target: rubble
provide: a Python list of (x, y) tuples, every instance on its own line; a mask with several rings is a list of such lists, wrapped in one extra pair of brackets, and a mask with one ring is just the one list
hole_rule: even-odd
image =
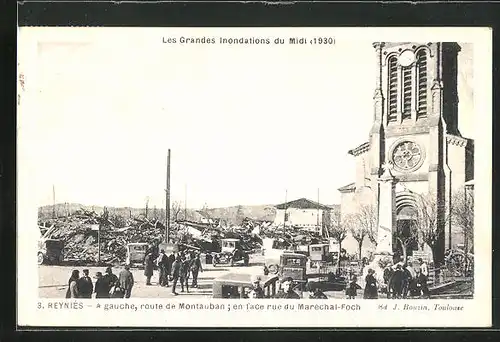
[[(125, 217), (110, 213), (106, 210), (100, 215), (93, 211), (89, 211), (82, 208), (74, 214), (54, 219), (39, 220), (39, 224), (42, 235), (48, 227), (54, 226), (54, 230), (48, 238), (64, 240), (65, 244), (64, 256), (66, 261), (78, 262), (84, 264), (96, 263), (99, 258), (98, 240), (100, 243), (100, 262), (109, 264), (124, 263), (126, 256), (126, 244), (137, 242), (145, 242), (153, 245), (163, 240), (165, 229), (164, 224), (157, 220), (150, 220), (145, 217)], [(239, 226), (228, 226), (220, 220), (208, 223), (185, 221), (173, 222), (170, 227), (170, 241), (206, 252), (220, 252), (220, 240), (224, 238), (236, 238), (242, 240), (242, 247), (249, 253), (259, 250), (262, 246), (262, 238), (277, 238), (286, 246), (291, 247), (303, 244), (316, 243), (321, 239), (317, 234), (288, 227), (274, 227), (271, 221), (262, 221), (245, 218)]]

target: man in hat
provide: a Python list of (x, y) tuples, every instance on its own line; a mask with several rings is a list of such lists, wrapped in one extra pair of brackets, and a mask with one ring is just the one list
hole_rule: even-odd
[(264, 291), (261, 285), (261, 281), (262, 281), (261, 277), (258, 275), (253, 275), (252, 278), (252, 285), (253, 287), (251, 291), (250, 290), (249, 298), (258, 298), (256, 299), (264, 298)]
[(108, 285), (105, 281), (103, 276), (101, 272), (97, 272), (96, 275), (96, 281), (94, 285), (94, 289), (95, 297), (96, 299), (103, 298), (109, 298), (109, 290)]
[(393, 299), (401, 299), (402, 297), (404, 277), (405, 276), (403, 271), (402, 264), (398, 263), (392, 276), (390, 282), (390, 287), (392, 290), (393, 295)]
[(172, 278), (173, 282), (172, 287), (172, 294), (177, 295), (179, 294), (174, 290), (176, 290), (176, 286), (179, 278), (180, 276), (182, 262), (181, 260), (181, 256), (179, 255), (177, 255), (175, 260), (172, 265)]
[(289, 277), (281, 279), (281, 288), (275, 296), (275, 298), (294, 299), (300, 299), (300, 297), (293, 289), (293, 278)]
[(186, 292), (189, 293), (189, 279), (191, 268), (192, 262), (191, 258), (190, 253), (185, 253), (184, 256), (181, 266), (180, 271), (181, 291), (182, 292), (184, 292), (184, 287), (186, 288)]
[(160, 253), (157, 259), (157, 265), (159, 269), (159, 280), (158, 285), (161, 286), (168, 286), (168, 278), (167, 273), (168, 259), (167, 255), (165, 253), (164, 249), (161, 249)]
[(103, 278), (103, 282), (107, 285), (108, 291), (108, 295), (111, 295), (111, 293), (110, 293), (114, 288), (118, 281), (118, 277), (112, 272), (112, 268), (111, 267), (107, 267)]
[(150, 252), (149, 254), (148, 252), (144, 260), (144, 264), (145, 268), (144, 270), (144, 274), (146, 277), (146, 285), (152, 285), (151, 282), (151, 278), (153, 275), (154, 265), (154, 261), (152, 253)]
[(197, 281), (198, 279), (198, 275), (200, 271), (203, 272), (203, 270), (200, 258), (200, 254), (198, 253), (196, 253), (194, 260), (191, 267), (192, 276), (193, 276), (192, 283), (191, 287), (196, 288), (198, 287)]
[(132, 289), (134, 285), (134, 279), (132, 274), (130, 271), (130, 266), (125, 264), (125, 268), (119, 274), (118, 281), (123, 292), (123, 298), (130, 298)]
[(83, 272), (83, 276), (79, 278), (77, 283), (78, 289), (80, 296), (80, 298), (92, 298), (93, 288), (93, 283), (90, 277), (89, 276), (89, 270), (84, 268)]
[(424, 260), (420, 257), (418, 260), (420, 264), (421, 278), (421, 283), (422, 289), (421, 287), (422, 295), (425, 297), (429, 297), (429, 292), (427, 284), (428, 277), (429, 273), (428, 271), (428, 267)]

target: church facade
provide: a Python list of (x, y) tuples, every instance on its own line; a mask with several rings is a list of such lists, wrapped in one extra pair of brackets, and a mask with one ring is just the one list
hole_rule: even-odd
[[(473, 179), (474, 142), (460, 134), (458, 123), (458, 101), (457, 80), (459, 44), (435, 42), (431, 43), (391, 43), (377, 42), (373, 44), (377, 68), (373, 101), (373, 122), (367, 141), (348, 151), (356, 160), (356, 176), (352, 183), (338, 189), (341, 194), (341, 219), (360, 210), (360, 206), (372, 206), (378, 213), (379, 179), (383, 172), (382, 167), (383, 163), (390, 163), (396, 180), (395, 217), (396, 223), (393, 229), (404, 230), (413, 229), (419, 195), (433, 196), (438, 206), (438, 229), (441, 235), (439, 249), (443, 254), (446, 249), (463, 242), (460, 233), (446, 217), (451, 217), (450, 210), (454, 192), (464, 188), (465, 184)], [(352, 236), (348, 236), (344, 244), (349, 252), (349, 246), (358, 248)], [(373, 250), (374, 246), (366, 240), (364, 251)]]

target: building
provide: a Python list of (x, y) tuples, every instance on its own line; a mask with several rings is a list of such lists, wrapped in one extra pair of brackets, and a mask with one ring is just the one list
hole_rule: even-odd
[[(442, 237), (436, 250), (443, 256), (446, 248), (462, 243), (463, 239), (447, 217), (451, 216), (450, 206), (455, 190), (464, 189), (466, 183), (473, 179), (473, 169), (474, 147), (473, 140), (463, 137), (460, 133), (458, 125), (458, 104), (457, 71), (460, 67), (457, 57), (461, 49), (457, 43), (391, 43), (375, 42), (374, 46), (377, 69), (375, 83), (373, 123), (367, 141), (348, 151), (356, 160), (356, 172), (354, 182), (338, 189), (341, 193), (341, 219), (359, 211), (360, 205), (378, 206), (379, 185), (378, 180), (382, 173), (382, 165), (386, 162), (391, 163), (393, 174), (397, 179), (395, 204), (396, 212), (396, 230), (408, 233), (416, 229), (417, 202), (420, 195), (434, 197), (438, 210), (438, 229)], [(352, 237), (348, 237), (345, 245), (353, 244)], [(366, 242), (366, 249), (374, 248)], [(409, 253), (417, 247), (413, 246)]]
[(300, 228), (316, 232), (322, 234), (323, 219), (328, 217), (327, 215), (332, 209), (332, 207), (315, 202), (305, 198), (301, 198), (296, 200), (280, 204), (275, 206), (276, 210), (276, 216), (273, 224), (277, 226), (283, 226), (284, 224), (287, 226)]

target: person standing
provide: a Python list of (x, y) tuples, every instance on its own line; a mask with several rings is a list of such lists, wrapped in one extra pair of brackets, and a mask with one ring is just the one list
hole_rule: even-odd
[(181, 265), (180, 274), (181, 288), (181, 292), (184, 292), (184, 285), (187, 293), (189, 293), (189, 279), (192, 262), (191, 258), (189, 253), (187, 253), (184, 258)]
[(80, 298), (92, 298), (93, 288), (93, 284), (92, 280), (89, 276), (89, 270), (84, 268), (83, 272), (83, 276), (79, 278), (77, 283), (78, 289), (79, 295), (80, 293)]
[(200, 271), (203, 272), (203, 270), (200, 258), (200, 254), (198, 253), (197, 253), (191, 267), (192, 277), (193, 275), (192, 285), (190, 285), (194, 288), (197, 288), (198, 286), (197, 279), (198, 281), (198, 275)]
[(172, 252), (168, 258), (167, 271), (168, 276), (172, 279), (172, 266), (176, 259), (174, 252)]
[(424, 262), (422, 258), (419, 258), (418, 260), (420, 264), (421, 277), (422, 295), (427, 298), (429, 297), (429, 292), (427, 283), (428, 279), (429, 272), (428, 271), (428, 267), (426, 263)]
[(180, 277), (181, 265), (181, 258), (179, 254), (176, 258), (176, 259), (172, 265), (172, 282), (173, 280), (172, 289), (172, 294), (177, 295), (179, 294), (174, 290), (176, 290), (176, 286), (179, 278)]
[(370, 268), (366, 277), (365, 278), (364, 299), (377, 299), (378, 297), (377, 281), (375, 277), (375, 272), (374, 270)]
[(79, 271), (77, 270), (73, 270), (71, 275), (68, 281), (68, 288), (66, 294), (66, 298), (79, 298), (78, 287)]
[(125, 268), (119, 273), (118, 282), (121, 289), (123, 293), (123, 298), (130, 298), (132, 289), (134, 285), (134, 279), (133, 275), (130, 271), (130, 266), (125, 264)]
[(402, 296), (405, 300), (407, 297), (410, 289), (410, 285), (412, 282), (413, 276), (411, 268), (408, 264), (404, 264), (403, 267), (403, 272), (402, 291)]
[(398, 263), (390, 281), (390, 287), (392, 291), (393, 295), (393, 299), (401, 299), (402, 297), (403, 288), (404, 274), (401, 263)]
[(390, 281), (394, 272), (393, 265), (389, 263), (384, 269), (383, 274), (383, 282), (384, 282), (383, 286), (385, 291), (386, 291), (387, 297), (388, 299), (391, 298), (392, 293), (390, 292), (392, 291), (390, 287)]
[(157, 259), (157, 265), (159, 269), (159, 278), (158, 285), (161, 286), (168, 286), (167, 266), (168, 262), (168, 258), (163, 249), (161, 249), (160, 253)]
[(96, 299), (101, 298), (109, 298), (109, 290), (108, 285), (105, 280), (101, 272), (97, 272), (96, 275), (97, 280), (96, 281), (94, 285), (94, 289), (95, 297)]
[(112, 272), (112, 268), (111, 267), (107, 267), (105, 273), (106, 273), (103, 278), (103, 282), (107, 285), (108, 291), (108, 296), (111, 297), (114, 291), (116, 285), (118, 281), (118, 277)]
[(145, 271), (144, 269), (144, 274), (146, 277), (146, 285), (152, 285), (151, 282), (151, 278), (153, 275), (154, 263), (153, 259), (152, 254), (150, 251), (146, 256), (144, 261)]
[(357, 291), (358, 289), (362, 289), (360, 285), (358, 284), (357, 283), (357, 277), (355, 276), (353, 276), (351, 280), (347, 286), (346, 290), (346, 294), (349, 300), (350, 299), (355, 299), (357, 295)]

